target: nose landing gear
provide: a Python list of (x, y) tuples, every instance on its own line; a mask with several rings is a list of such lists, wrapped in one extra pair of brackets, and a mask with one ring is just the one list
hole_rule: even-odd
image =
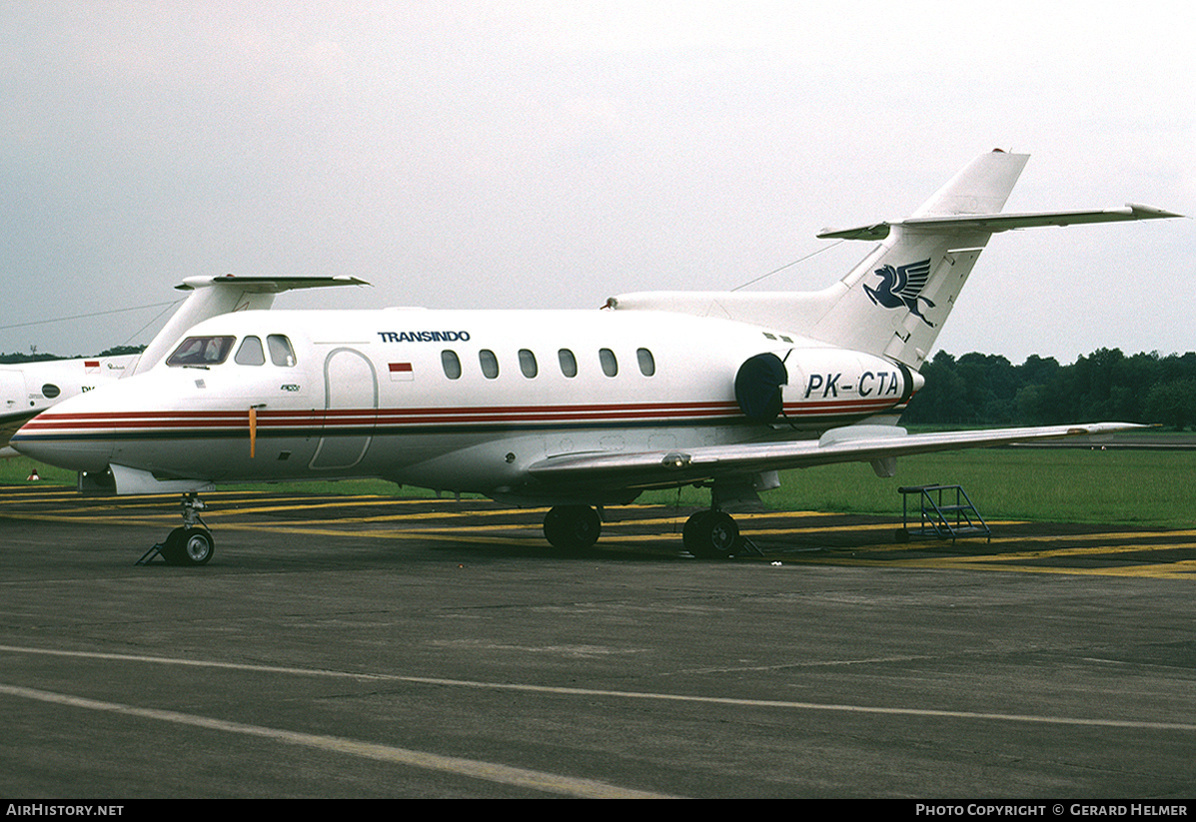
[(156, 544), (137, 561), (137, 565), (147, 564), (160, 554), (168, 565), (196, 566), (206, 564), (211, 558), (214, 552), (214, 543), (211, 533), (198, 513), (206, 507), (195, 492), (188, 492), (183, 495), (181, 502), (184, 525), (171, 531), (164, 542)]

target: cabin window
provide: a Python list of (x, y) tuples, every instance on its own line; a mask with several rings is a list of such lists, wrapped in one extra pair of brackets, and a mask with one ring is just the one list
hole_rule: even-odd
[(609, 377), (613, 377), (617, 375), (618, 371), (618, 366), (617, 359), (613, 351), (607, 348), (602, 348), (599, 352), (601, 366), (604, 374)]
[(499, 373), (499, 366), (498, 361), (493, 351), (486, 349), (479, 350), (479, 360), (482, 371), (485, 377), (489, 379), (493, 379), (497, 377)]
[(653, 355), (650, 350), (640, 347), (637, 351), (637, 359), (640, 371), (644, 376), (649, 377), (654, 376), (656, 368)]
[(186, 338), (175, 350), (165, 363), (169, 366), (213, 366), (224, 362), (227, 358), (235, 340), (234, 336), (198, 336)]
[(441, 355), (442, 365), (445, 375), (448, 379), (455, 380), (460, 378), (462, 374), (462, 369), (460, 361), (457, 354), (451, 350), (442, 350)]
[(569, 349), (563, 348), (558, 351), (558, 357), (561, 370), (564, 376), (568, 378), (574, 378), (577, 374), (577, 363), (574, 353)]
[(538, 372), (538, 365), (534, 353), (527, 349), (520, 349), (518, 353), (519, 361), (521, 370), (524, 376), (530, 379), (536, 377)]
[(276, 334), (267, 336), (267, 343), (270, 353), (271, 361), (275, 366), (290, 367), (296, 365), (296, 357), (291, 343), (286, 336)]
[(260, 338), (256, 336), (246, 336), (242, 342), (234, 358), (235, 363), (242, 365), (260, 366), (265, 364), (265, 353)]

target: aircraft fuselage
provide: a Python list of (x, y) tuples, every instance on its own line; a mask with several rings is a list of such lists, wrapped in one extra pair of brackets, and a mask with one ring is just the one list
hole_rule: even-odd
[[(167, 362), (122, 383), (119, 395), (101, 390), (29, 423), (19, 434), (21, 450), (44, 461), (97, 472), (116, 464), (157, 476), (210, 482), (371, 476), (433, 489), (552, 499), (555, 492), (530, 480), (526, 467), (554, 456), (678, 449), (817, 436), (825, 430), (882, 415), (896, 416), (922, 381), (920, 376), (883, 357), (835, 348), (785, 332), (731, 321), (648, 311), (444, 311), (395, 309), (372, 311), (250, 311), (220, 316), (195, 326)], [(735, 377), (745, 360), (767, 352), (784, 361), (783, 413), (769, 423), (748, 419), (736, 395)]]

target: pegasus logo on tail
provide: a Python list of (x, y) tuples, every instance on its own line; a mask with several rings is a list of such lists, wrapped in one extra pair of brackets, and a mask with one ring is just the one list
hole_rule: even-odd
[(875, 288), (865, 285), (864, 289), (873, 303), (892, 309), (904, 307), (931, 327), (936, 326), (920, 312), (918, 301), (922, 300), (931, 308), (935, 308), (935, 303), (920, 294), (930, 276), (930, 259), (924, 260), (895, 268), (887, 264), (873, 272), (881, 278), (880, 284)]

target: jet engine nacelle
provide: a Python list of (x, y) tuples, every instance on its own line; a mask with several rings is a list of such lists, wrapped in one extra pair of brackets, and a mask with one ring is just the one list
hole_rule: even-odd
[(891, 410), (902, 410), (913, 395), (924, 383), (924, 378), (901, 363), (861, 352), (842, 349), (793, 349), (781, 356), (770, 351), (750, 357), (738, 370), (735, 382), (735, 397), (742, 411), (752, 420), (768, 423), (783, 415), (792, 421), (811, 418), (866, 416)]

